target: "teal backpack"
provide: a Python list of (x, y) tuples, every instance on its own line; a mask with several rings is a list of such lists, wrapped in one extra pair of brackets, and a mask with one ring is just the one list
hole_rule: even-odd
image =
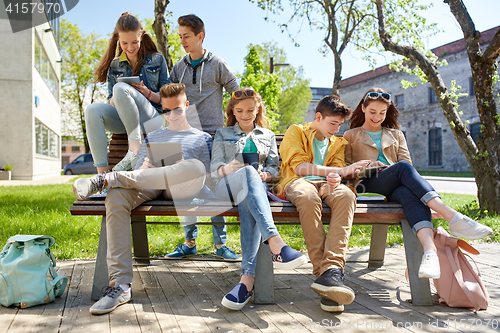
[[(54, 268), (56, 264), (55, 258), (49, 248), (55, 243), (55, 239), (50, 236), (38, 235), (17, 235), (10, 238), (0, 254), (0, 304), (7, 307), (13, 305), (25, 308), (40, 304), (45, 304), (53, 301), (58, 297), (62, 295), (67, 284), (67, 278), (64, 276), (58, 276)], [(47, 277), (50, 276), (51, 280)]]

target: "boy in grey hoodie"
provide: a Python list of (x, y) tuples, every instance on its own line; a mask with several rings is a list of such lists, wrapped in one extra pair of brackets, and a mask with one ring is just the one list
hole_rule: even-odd
[[(170, 76), (171, 83), (184, 83), (187, 97), (193, 107), (188, 108), (187, 115), (190, 125), (213, 135), (220, 128), (224, 126), (223, 102), (223, 88), (230, 94), (239, 88), (235, 75), (231, 71), (225, 61), (203, 48), (203, 42), (205, 35), (205, 27), (203, 21), (194, 14), (178, 17), (180, 42), (185, 51), (189, 53), (173, 66)], [(195, 242), (198, 232), (197, 223), (197, 217), (184, 217), (184, 222), (188, 224), (184, 226), (185, 236), (185, 244), (179, 244), (174, 251), (166, 255), (167, 258), (180, 258), (197, 254)], [(226, 241), (226, 225), (212, 225), (213, 241), (217, 248), (215, 256), (228, 260), (238, 259), (237, 255), (225, 245)], [(212, 222), (224, 222), (224, 217), (212, 217)]]
[(181, 44), (189, 54), (174, 65), (170, 75), (171, 82), (178, 83), (184, 83), (186, 87), (186, 93), (191, 103), (195, 105), (203, 131), (213, 134), (220, 128), (224, 126), (223, 105), (223, 88), (230, 94), (239, 88), (235, 75), (231, 71), (225, 61), (221, 58), (204, 49), (202, 44), (205, 34), (205, 28), (202, 20), (195, 15), (190, 15), (182, 16), (178, 19)]

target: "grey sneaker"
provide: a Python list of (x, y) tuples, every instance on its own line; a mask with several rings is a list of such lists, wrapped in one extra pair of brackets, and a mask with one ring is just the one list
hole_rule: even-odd
[(98, 315), (108, 313), (114, 310), (115, 308), (132, 300), (132, 294), (131, 287), (125, 292), (119, 287), (114, 287), (108, 286), (103, 289), (103, 297), (92, 306), (89, 310), (91, 314)]
[(78, 200), (85, 200), (90, 196), (96, 193), (101, 192), (105, 189), (106, 185), (105, 174), (98, 174), (93, 176), (89, 178), (81, 178), (76, 180), (73, 184), (73, 192), (75, 196)]
[(475, 221), (464, 215), (463, 218), (459, 219), (453, 223), (449, 224), (450, 232), (454, 237), (461, 237), (467, 239), (480, 239), (486, 237), (494, 231), (490, 227), (486, 226)]
[(123, 159), (115, 165), (112, 169), (112, 171), (128, 171), (132, 170), (135, 166), (137, 162), (139, 157), (131, 151), (129, 150)]

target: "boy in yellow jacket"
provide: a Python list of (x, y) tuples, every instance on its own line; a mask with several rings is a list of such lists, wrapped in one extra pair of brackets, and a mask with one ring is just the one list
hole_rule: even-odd
[[(352, 189), (340, 183), (342, 177), (360, 172), (370, 161), (360, 161), (347, 167), (343, 157), (347, 140), (335, 136), (341, 124), (350, 117), (351, 113), (338, 96), (325, 96), (318, 104), (314, 121), (304, 125), (293, 125), (287, 130), (280, 146), (280, 153), (282, 160), (280, 171), (281, 178), (275, 189), (276, 194), (283, 199), (289, 200), (297, 207), (308, 252), (316, 279), (310, 287), (322, 297), (321, 309), (331, 312), (340, 312), (344, 310), (344, 304), (351, 304), (355, 297), (354, 290), (344, 285), (343, 269), (345, 264), (345, 257), (356, 204), (356, 194)], [(327, 236), (323, 227), (321, 210), (323, 201), (332, 209), (329, 232)]]

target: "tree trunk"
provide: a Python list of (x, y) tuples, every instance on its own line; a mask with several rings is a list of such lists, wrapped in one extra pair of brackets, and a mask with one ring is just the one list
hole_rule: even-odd
[(169, 50), (168, 33), (166, 27), (165, 12), (166, 8), (170, 1), (168, 0), (155, 0), (155, 19), (152, 27), (155, 33), (157, 40), (157, 46), (159, 50), (165, 58), (169, 72), (172, 70), (173, 65)]
[[(478, 189), (478, 200), (481, 208), (500, 213), (500, 175), (499, 146), (500, 136), (496, 119), (496, 106), (492, 92), (492, 76), (497, 67), (491, 64), (479, 66), (475, 57), (481, 56), (478, 32), (467, 33), (464, 26), (468, 29), (473, 25), (472, 21), (461, 24), (465, 37), (476, 91), (476, 96), (481, 123), (485, 130), (483, 131), (484, 139), (479, 140), (480, 144), (476, 145), (472, 139), (469, 131), (460, 118), (454, 102), (451, 98), (437, 68), (425, 55), (415, 48), (410, 46), (402, 46), (393, 42), (385, 27), (385, 11), (382, 0), (377, 0), (376, 2), (379, 25), (379, 33), (383, 46), (387, 50), (410, 59), (420, 67), (427, 77), (440, 101), (441, 107), (455, 137), (475, 176)], [(466, 10), (461, 0), (444, 0), (452, 7), (452, 3), (462, 6), (462, 10)], [(467, 41), (468, 34), (471, 40), (475, 40), (475, 44)], [(498, 52), (489, 58), (498, 58)], [(497, 45), (494, 40), (491, 45)]]
[(332, 95), (340, 96), (339, 95), (340, 83), (342, 78), (341, 73), (342, 69), (342, 65), (341, 56), (338, 52), (334, 52), (334, 78), (332, 90)]
[(462, 29), (471, 68), (477, 107), (482, 129), (482, 136), (478, 138), (477, 153), (469, 162), (474, 173), (478, 189), (478, 200), (481, 208), (500, 213), (500, 116), (497, 112), (493, 78), (497, 70), (497, 60), (500, 54), (500, 28), (496, 33), (486, 50), (482, 51), (480, 44), (480, 32), (475, 30), (475, 26), (462, 0), (445, 0), (454, 16)]

